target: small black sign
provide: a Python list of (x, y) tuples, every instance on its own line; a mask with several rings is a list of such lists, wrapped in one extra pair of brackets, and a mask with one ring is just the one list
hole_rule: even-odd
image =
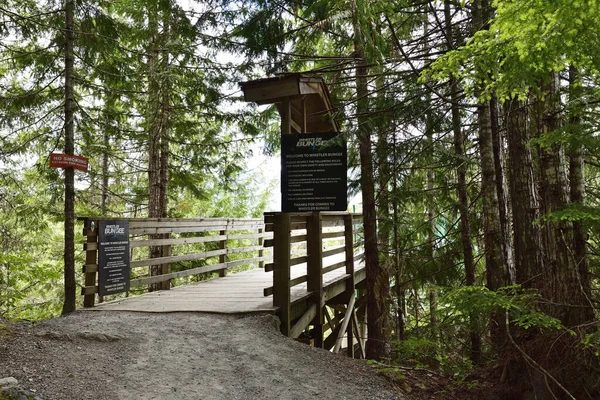
[(98, 243), (99, 247), (98, 259), (99, 263), (98, 277), (99, 287), (99, 295), (103, 296), (118, 293), (129, 291), (130, 283), (129, 233), (129, 225), (128, 221), (118, 220), (99, 221)]
[(318, 133), (314, 134), (282, 135), (282, 212), (319, 211), (347, 211), (347, 151), (345, 141), (335, 133)]

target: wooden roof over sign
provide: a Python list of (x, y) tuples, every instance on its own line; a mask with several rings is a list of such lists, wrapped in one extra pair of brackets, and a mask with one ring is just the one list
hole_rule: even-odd
[(240, 83), (246, 101), (261, 104), (275, 104), (281, 116), (283, 133), (289, 133), (293, 130), (300, 133), (339, 132), (338, 127), (333, 118), (333, 107), (330, 95), (326, 85), (321, 77), (304, 75), (299, 73), (282, 74), (275, 77), (244, 82)]

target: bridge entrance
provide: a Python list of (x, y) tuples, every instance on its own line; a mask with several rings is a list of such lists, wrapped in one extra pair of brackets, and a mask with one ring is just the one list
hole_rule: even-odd
[[(130, 293), (118, 295), (106, 303), (98, 294), (98, 239), (99, 218), (85, 218), (84, 223), (86, 262), (84, 269), (86, 283), (82, 290), (85, 307), (92, 310), (155, 312), (272, 313), (279, 317), (281, 331), (284, 335), (338, 352), (344, 346), (353, 357), (356, 346), (359, 355), (364, 357), (365, 315), (361, 294), (365, 276), (362, 256), (361, 215), (342, 212), (315, 212), (311, 213), (266, 213), (264, 219), (128, 219), (130, 256)], [(163, 248), (162, 257), (150, 258), (151, 247)], [(198, 281), (198, 275), (214, 273), (216, 279)], [(131, 296), (148, 291), (148, 285), (160, 283), (157, 290), (137, 296)], [(152, 266), (161, 266), (157, 275), (152, 275)]]

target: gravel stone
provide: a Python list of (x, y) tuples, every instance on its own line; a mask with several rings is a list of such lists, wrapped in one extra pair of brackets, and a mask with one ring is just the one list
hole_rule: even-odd
[(300, 343), (283, 336), (275, 329), (276, 321), (271, 315), (238, 316), (195, 313), (172, 313), (166, 314), (94, 311), (77, 311), (67, 316), (33, 324), (9, 324), (10, 333), (0, 338), (0, 376), (8, 376), (21, 382), (22, 388), (45, 400), (80, 399), (110, 400), (121, 399), (293, 400), (331, 399), (364, 400), (407, 400), (404, 396), (362, 360), (354, 360)]

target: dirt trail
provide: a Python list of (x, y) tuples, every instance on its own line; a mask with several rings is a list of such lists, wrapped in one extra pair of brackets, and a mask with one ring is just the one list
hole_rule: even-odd
[(15, 325), (7, 335), (0, 336), (0, 378), (11, 376), (18, 379), (23, 389), (32, 390), (46, 400), (81, 399), (196, 399), (291, 400), (314, 399), (405, 399), (361, 360), (353, 360), (299, 343), (282, 336), (275, 330), (272, 316), (258, 315), (244, 317), (195, 313), (152, 314), (148, 313), (78, 311), (68, 316), (32, 325)]

